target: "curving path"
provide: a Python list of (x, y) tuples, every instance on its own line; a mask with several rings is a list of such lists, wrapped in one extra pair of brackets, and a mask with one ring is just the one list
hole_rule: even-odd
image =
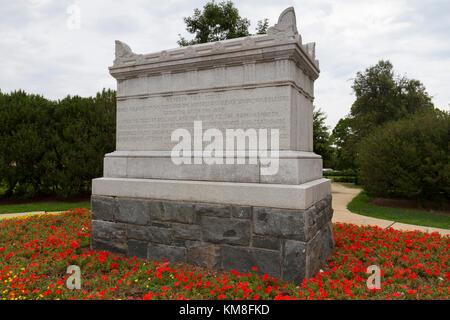
[(450, 230), (431, 227), (420, 226), (402, 223), (365, 216), (353, 213), (347, 209), (347, 205), (354, 197), (360, 193), (361, 189), (349, 188), (339, 184), (332, 183), (332, 204), (334, 211), (332, 222), (336, 222), (349, 223), (359, 225), (375, 225), (384, 228), (393, 227), (391, 228), (407, 231), (411, 231), (418, 230), (424, 232), (438, 232), (443, 235), (450, 235)]
[[(349, 223), (359, 225), (375, 225), (384, 228), (392, 227), (400, 230), (409, 231), (418, 230), (424, 232), (438, 232), (443, 235), (450, 235), (450, 230), (431, 227), (427, 227), (401, 223), (393, 221), (380, 219), (361, 215), (350, 212), (347, 208), (347, 205), (362, 189), (350, 188), (332, 182), (332, 204), (334, 211), (332, 222), (336, 222)], [(45, 214), (45, 212), (29, 212), (26, 213), (0, 214), (0, 219), (30, 215), (35, 214)]]

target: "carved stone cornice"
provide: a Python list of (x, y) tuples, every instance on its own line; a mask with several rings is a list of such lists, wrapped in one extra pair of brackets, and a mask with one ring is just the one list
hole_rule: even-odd
[(188, 68), (213, 68), (218, 65), (225, 66), (229, 65), (244, 64), (249, 61), (262, 62), (282, 57), (293, 60), (311, 79), (317, 79), (319, 72), (318, 62), (315, 58), (315, 43), (303, 44), (300, 35), (298, 34), (294, 9), (290, 7), (282, 12), (276, 24), (270, 28), (266, 34), (195, 45), (147, 54), (137, 54), (132, 51), (129, 46), (120, 41), (116, 41), (116, 57), (113, 65), (109, 68), (111, 75), (117, 79), (122, 79), (137, 76), (142, 73), (153, 74), (164, 72), (179, 72)]

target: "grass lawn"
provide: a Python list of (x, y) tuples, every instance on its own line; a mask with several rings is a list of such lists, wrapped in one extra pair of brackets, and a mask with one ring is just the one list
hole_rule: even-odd
[[(334, 224), (334, 236), (336, 248), (320, 272), (300, 283), (286, 283), (266, 275), (259, 275), (256, 270), (245, 274), (234, 271), (213, 271), (182, 264), (171, 264), (167, 262), (154, 262), (142, 259), (89, 250), (91, 222), (90, 211), (78, 209), (70, 212), (0, 220), (0, 299), (10, 300), (23, 299), (236, 299), (284, 299), (288, 300), (303, 299), (307, 300), (326, 299), (450, 299), (450, 284), (449, 260), (450, 237), (443, 237), (436, 233), (406, 232), (369, 226), (365, 227), (345, 224)], [(77, 265), (81, 270), (81, 289), (70, 290), (66, 288), (68, 265)], [(381, 269), (381, 289), (368, 289), (366, 283), (368, 276), (367, 267), (375, 264)]]
[(347, 206), (350, 211), (359, 214), (372, 217), (410, 224), (424, 226), (441, 228), (446, 229), (450, 229), (450, 216), (442, 213), (435, 213), (404, 209), (384, 207), (374, 205), (367, 203), (373, 199), (364, 192), (362, 192), (352, 200)]
[(37, 203), (12, 204), (0, 205), (0, 214), (11, 213), (19, 213), (26, 212), (43, 211), (47, 212), (64, 211), (69, 210), (75, 208), (86, 208), (90, 209), (90, 202), (51, 202), (47, 203), (43, 202), (42, 203)]
[[(11, 213), (19, 213), (28, 212), (43, 211), (47, 212), (64, 211), (70, 210), (74, 208), (86, 208), (90, 209), (90, 201), (77, 201), (79, 202), (71, 201), (49, 201), (49, 202), (40, 200), (42, 201), (26, 203), (10, 204), (6, 204), (0, 203), (0, 214)], [(0, 184), (0, 196), (3, 196), (7, 189), (4, 185)]]

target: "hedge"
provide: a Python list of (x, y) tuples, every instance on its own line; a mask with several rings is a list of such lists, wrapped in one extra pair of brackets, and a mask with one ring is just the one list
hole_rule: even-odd
[(341, 171), (324, 171), (323, 174), (324, 176), (328, 176), (351, 177), (356, 177), (357, 174), (356, 174), (355, 170), (349, 169)]
[(335, 176), (337, 177), (332, 177), (332, 181), (335, 182), (355, 183), (356, 185), (358, 182), (358, 180), (356, 176)]
[(116, 113), (115, 90), (103, 90), (94, 97), (84, 98), (76, 96), (70, 96), (58, 101), (52, 101), (38, 95), (28, 94), (20, 90), (5, 94), (0, 91), (0, 158), (0, 182), (6, 186), (6, 195), (28, 198), (39, 195), (55, 195), (64, 198), (80, 194), (89, 194), (91, 190), (91, 179), (102, 175), (103, 157), (105, 153), (113, 151), (115, 146), (115, 121)]

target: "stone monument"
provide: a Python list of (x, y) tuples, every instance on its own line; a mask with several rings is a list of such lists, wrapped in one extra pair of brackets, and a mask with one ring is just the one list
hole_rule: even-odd
[[(259, 272), (297, 282), (316, 273), (333, 248), (331, 194), (330, 181), (322, 177), (322, 158), (313, 152), (312, 119), (315, 80), (319, 74), (318, 62), (315, 58), (315, 43), (303, 44), (297, 29), (294, 8), (289, 8), (281, 13), (277, 24), (268, 29), (267, 34), (189, 46), (148, 54), (135, 54), (124, 42), (116, 41), (115, 59), (109, 73), (117, 80), (117, 120), (116, 151), (104, 156), (104, 176), (92, 181), (92, 249), (103, 250), (160, 261), (164, 259), (174, 263), (187, 263), (213, 269), (235, 270), (246, 272), (257, 266)], [(174, 147), (173, 132), (181, 127), (195, 135), (194, 121), (202, 121), (203, 130), (214, 128), (224, 132), (228, 129), (279, 129), (277, 162), (276, 174), (262, 174), (265, 166), (261, 161), (213, 164), (196, 161), (194, 157), (206, 146), (193, 144), (192, 163), (175, 164), (171, 156)], [(235, 157), (249, 160), (248, 147), (244, 153)]]

